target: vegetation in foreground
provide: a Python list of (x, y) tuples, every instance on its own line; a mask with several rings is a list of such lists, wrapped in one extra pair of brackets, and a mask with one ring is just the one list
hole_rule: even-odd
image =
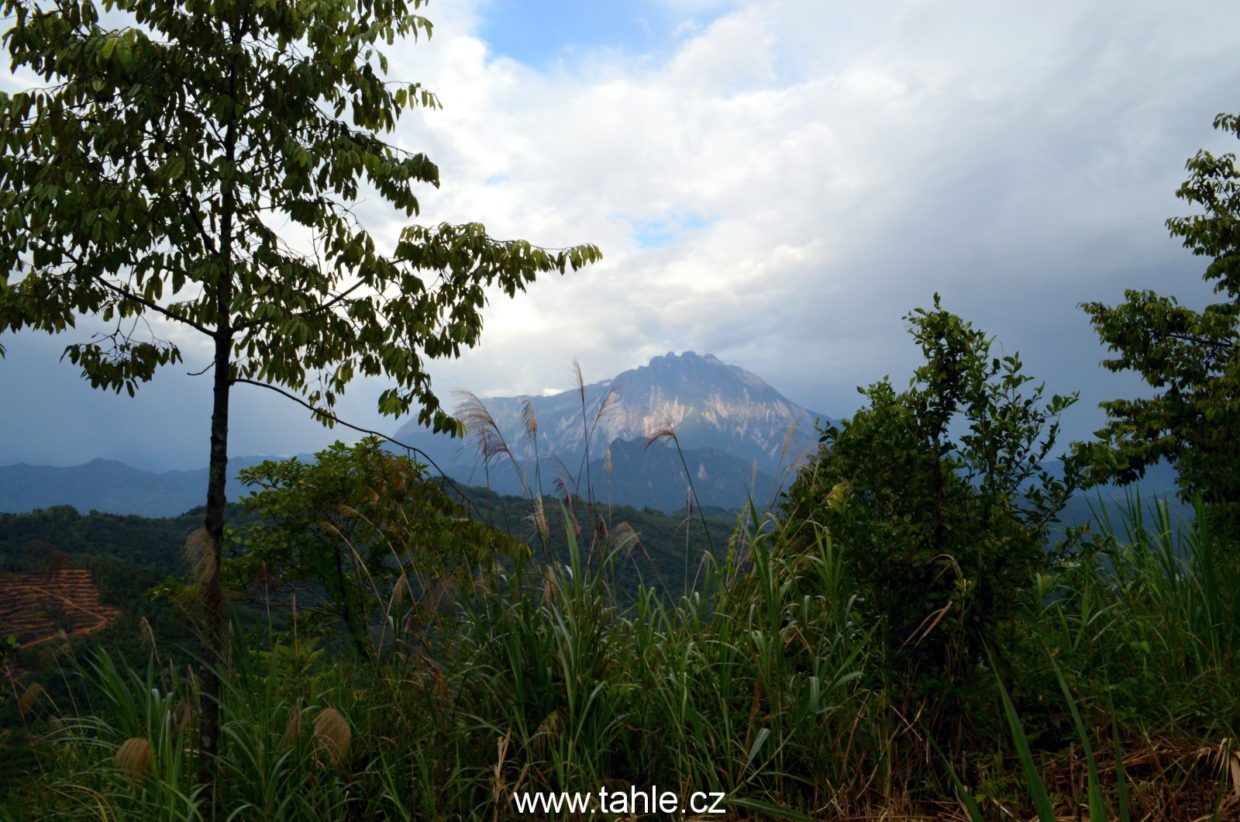
[[(1028, 818), (1042, 800), (1057, 814), (1103, 818), (1227, 818), (1236, 810), (1233, 751), (1240, 697), (1236, 690), (1236, 577), (1202, 518), (1179, 542), (1165, 529), (1100, 534), (1076, 558), (1040, 575), (1016, 607), (1016, 629), (957, 696), (972, 708), (959, 734), (933, 733), (902, 682), (889, 680), (875, 626), (849, 591), (847, 550), (818, 527), (808, 548), (787, 526), (771, 529), (754, 520), (737, 529), (728, 558), (704, 560), (702, 589), (672, 602), (645, 588), (631, 608), (617, 608), (608, 569), (618, 556), (587, 564), (574, 539), (570, 562), (540, 568), (523, 562), (496, 574), (453, 609), (427, 609), (370, 659), (344, 664), (294, 623), (286, 634), (233, 634), (232, 666), (222, 673), (219, 818), (272, 819), (511, 818), (513, 792), (659, 785), (687, 795), (690, 790), (724, 791), (733, 817), (823, 817), (886, 812), (965, 817), (972, 802), (984, 818)], [(26, 695), (24, 708), (39, 772), (7, 795), (5, 809), (18, 818), (199, 819), (205, 806), (193, 779), (198, 681), (193, 668), (151, 662), (132, 671), (107, 652), (62, 662), (84, 678), (73, 703)]]
[[(1042, 469), (1055, 444), (1055, 416), (1072, 398), (1042, 398), (1015, 358), (991, 358), (990, 339), (937, 305), (908, 318), (927, 361), (904, 392), (882, 381), (866, 392), (870, 404), (824, 439), (777, 513), (746, 512), (721, 555), (705, 552), (682, 596), (646, 584), (627, 595), (616, 579), (631, 559), (632, 541), (599, 504), (569, 496), (549, 512), (545, 497), (529, 498), (529, 544), (482, 526), (422, 475), (419, 465), (381, 450), (377, 441), (325, 450), (317, 463), (266, 463), (246, 474), (258, 486), (220, 574), (235, 596), (292, 589), (286, 620), (233, 625), (219, 704), (222, 732), (214, 788), (195, 778), (203, 663), (162, 662), (158, 638), (137, 671), (106, 650), (62, 663), (78, 678), (60, 699), (39, 691), (14, 694), (30, 735), (33, 774), (10, 789), (6, 809), (29, 818), (495, 819), (515, 817), (518, 793), (628, 789), (719, 792), (731, 818), (939, 817), (950, 818), (1228, 819), (1240, 809), (1240, 756), (1231, 750), (1240, 715), (1236, 678), (1240, 576), (1234, 543), (1200, 502), (1191, 528), (1177, 527), (1164, 506), (1153, 521), (1134, 506), (1120, 531), (1073, 532), (1055, 551), (1043, 550), (1052, 521), (1082, 469), (1071, 459), (1062, 475)], [(196, 555), (189, 581), (164, 591), (189, 615), (198, 610), (205, 552)], [(567, 556), (546, 552), (552, 519), (562, 522)], [(296, 584), (317, 595), (297, 605)]]

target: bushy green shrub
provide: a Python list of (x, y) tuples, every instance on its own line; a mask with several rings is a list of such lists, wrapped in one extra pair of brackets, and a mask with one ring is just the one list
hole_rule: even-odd
[(942, 701), (966, 684), (1024, 598), (1037, 572), (1047, 561), (1048, 527), (1073, 487), (1073, 471), (1057, 476), (1047, 464), (1056, 443), (1059, 415), (1076, 397), (1055, 395), (1043, 402), (1043, 386), (1032, 386), (1018, 355), (992, 357), (992, 338), (942, 308), (936, 294), (933, 310), (917, 310), (906, 318), (925, 360), (902, 393), (886, 379), (862, 390), (869, 403), (843, 424), (823, 429), (819, 453), (802, 470), (786, 496), (785, 513), (792, 524), (823, 526), (832, 539), (844, 545), (848, 580), (863, 612), (876, 624), (883, 654), (881, 670), (887, 681), (914, 700)]

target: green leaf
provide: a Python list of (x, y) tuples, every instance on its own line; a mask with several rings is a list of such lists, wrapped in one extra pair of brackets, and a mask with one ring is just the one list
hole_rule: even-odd
[(180, 155), (174, 155), (170, 157), (161, 170), (164, 177), (169, 181), (175, 181), (184, 174), (186, 166), (185, 159)]
[(746, 759), (744, 771), (748, 771), (752, 766), (754, 761), (764, 744), (770, 736), (771, 732), (769, 728), (763, 726), (758, 732), (751, 746)]

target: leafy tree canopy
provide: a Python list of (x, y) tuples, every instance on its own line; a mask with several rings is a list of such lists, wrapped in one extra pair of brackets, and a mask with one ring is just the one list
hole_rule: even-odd
[[(1198, 209), (1198, 213), (1167, 220), (1168, 229), (1196, 255), (1210, 259), (1203, 275), (1225, 299), (1198, 311), (1179, 304), (1174, 297), (1147, 291), (1127, 290), (1125, 302), (1113, 307), (1094, 302), (1083, 305), (1102, 341), (1116, 354), (1103, 363), (1109, 370), (1136, 370), (1155, 391), (1151, 397), (1103, 402), (1108, 420), (1097, 441), (1079, 446), (1079, 455), (1090, 468), (1091, 481), (1100, 482), (1114, 478), (1126, 483), (1141, 477), (1149, 466), (1165, 458), (1176, 466), (1185, 496), (1200, 494), (1213, 510), (1234, 519), (1240, 502), (1240, 375), (1240, 170), (1234, 153), (1215, 155), (1203, 149), (1187, 162), (1188, 178), (1177, 191), (1178, 197)], [(1240, 137), (1240, 116), (1224, 114), (1215, 118), (1215, 129)]]
[(224, 566), (226, 575), (237, 589), (253, 589), (255, 585), (315, 583), (315, 592), (325, 596), (331, 617), (342, 623), (364, 656), (374, 653), (373, 629), (387, 622), (391, 639), (408, 632), (402, 622), (425, 617), (419, 604), (435, 607), (435, 598), (447, 591), (467, 589), (500, 558), (527, 556), (528, 547), (500, 531), (470, 518), (438, 485), (425, 477), (423, 465), (383, 450), (379, 439), (370, 437), (351, 447), (338, 443), (317, 453), (312, 463), (296, 459), (268, 461), (241, 472), (241, 479), (256, 490), (240, 503), (254, 517), (236, 533), (239, 555)]
[(108, 27), (94, 2), (27, 3), (7, 0), (2, 8), (14, 21), (4, 37), (15, 73), (41, 77), (45, 86), (0, 97), (0, 267), (9, 282), (0, 286), (0, 328), (62, 331), (83, 314), (97, 314), (114, 329), (66, 350), (93, 386), (132, 391), (160, 366), (182, 359), (180, 347), (165, 339), (137, 336), (152, 318), (171, 320), (230, 343), (232, 378), (286, 387), (320, 408), (330, 407), (354, 375), (385, 375), (395, 383), (378, 399), (381, 412), (395, 415), (417, 408), (421, 419), (440, 430), (454, 427), (431, 390), (425, 359), (453, 355), (478, 341), (486, 287), (496, 285), (512, 296), (539, 273), (578, 267), (600, 256), (592, 245), (550, 252), (523, 241), (495, 242), (480, 225), (407, 226), (386, 252), (351, 209), (359, 195), (371, 192), (405, 216), (419, 213), (416, 185), (439, 186), (439, 171), (429, 158), (380, 139), (411, 106), (437, 107), (436, 96), (416, 83), (388, 83), (382, 44), (431, 32), (431, 22), (414, 13), (422, 0), (327, 0), (315, 3), (118, 0), (103, 7), (132, 25)]
[[(431, 389), (426, 359), (456, 355), (479, 340), (487, 287), (513, 295), (541, 273), (577, 268), (601, 256), (593, 245), (548, 251), (521, 240), (495, 241), (479, 224), (404, 227), (388, 250), (369, 233), (353, 208), (363, 195), (411, 219), (419, 210), (416, 187), (439, 184), (438, 168), (425, 156), (381, 139), (410, 106), (437, 107), (435, 95), (415, 83), (389, 83), (382, 45), (431, 33), (431, 23), (416, 13), (423, 0), (104, 0), (107, 21), (92, 0), (2, 0), (3, 17), (13, 22), (3, 36), (15, 77), (35, 76), (43, 85), (0, 97), (0, 330), (64, 331), (82, 315), (96, 315), (110, 329), (65, 350), (93, 386), (132, 392), (159, 368), (183, 359), (177, 342), (161, 334), (168, 323), (199, 332), (211, 341), (212, 401), (209, 472), (200, 568), (209, 661), (225, 660), (220, 569), (224, 525), (230, 391), (239, 382), (290, 394), (330, 424), (335, 400), (356, 375), (382, 376), (391, 382), (377, 400), (382, 414), (404, 414), (416, 407), (419, 420), (439, 431), (460, 431)], [(200, 779), (212, 786), (219, 735), (217, 670), (208, 665), (202, 679)]]

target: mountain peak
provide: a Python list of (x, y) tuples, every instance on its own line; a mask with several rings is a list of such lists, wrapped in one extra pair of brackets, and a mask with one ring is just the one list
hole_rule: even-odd
[(703, 401), (748, 404), (771, 402), (782, 402), (791, 407), (796, 404), (789, 402), (758, 376), (738, 366), (726, 364), (713, 354), (688, 350), (678, 355), (674, 352), (652, 358), (648, 364), (623, 372), (611, 380), (609, 388), (623, 395), (621, 399), (626, 401), (649, 395), (653, 401), (658, 394), (662, 399), (677, 399), (690, 405)]
[(669, 351), (665, 355), (653, 357), (649, 364), (652, 365), (657, 362), (664, 361), (671, 363), (678, 361), (683, 361), (687, 362), (698, 361), (720, 365), (724, 365), (724, 363), (711, 353), (700, 354), (691, 350), (687, 350), (678, 355), (673, 351)]
[(640, 371), (641, 368), (672, 368), (679, 367), (712, 366), (719, 368), (735, 368), (735, 366), (729, 366), (711, 353), (699, 353), (695, 351), (683, 351), (679, 353), (670, 350), (664, 355), (652, 357), (650, 361), (644, 366), (637, 366), (636, 371)]

